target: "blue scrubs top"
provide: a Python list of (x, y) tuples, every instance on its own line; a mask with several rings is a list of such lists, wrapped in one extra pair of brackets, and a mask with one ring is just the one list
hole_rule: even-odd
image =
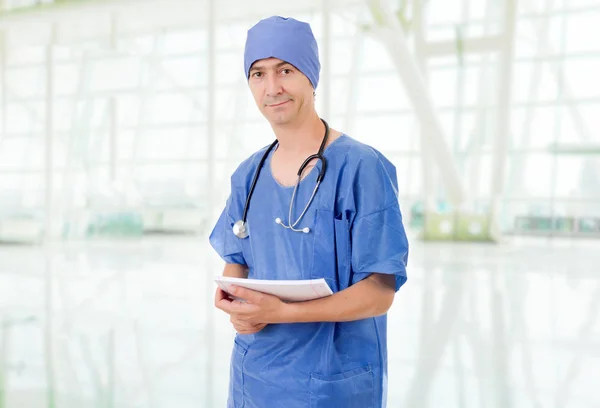
[[(358, 282), (375, 272), (395, 275), (396, 291), (405, 283), (408, 245), (398, 201), (396, 168), (378, 151), (343, 134), (323, 151), (327, 161), (326, 174), (310, 207), (296, 228), (310, 227), (310, 233), (295, 232), (274, 223), (278, 216), (288, 225), (288, 213), (294, 187), (282, 186), (274, 178), (270, 167), (272, 151), (266, 160), (256, 185), (247, 216), (249, 238), (239, 239), (232, 232), (233, 223), (242, 218), (244, 205), (257, 167), (266, 147), (242, 162), (231, 178), (231, 193), (210, 237), (210, 244), (226, 262), (248, 265), (250, 279), (305, 279), (324, 278), (334, 292), (341, 291)], [(231, 360), (228, 407), (263, 408), (269, 407), (304, 408), (366, 408), (386, 406), (387, 384), (387, 318), (383, 316), (348, 322), (322, 322), (267, 325), (262, 331), (252, 335), (236, 335)], [(299, 184), (292, 217), (295, 222), (311, 196), (321, 165), (320, 161)]]

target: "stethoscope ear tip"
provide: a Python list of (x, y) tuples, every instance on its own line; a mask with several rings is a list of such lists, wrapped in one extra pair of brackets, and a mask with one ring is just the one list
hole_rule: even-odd
[(309, 233), (311, 228), (305, 227), (301, 229), (294, 229), (293, 226), (283, 224), (283, 220), (282, 222), (281, 218), (278, 217), (275, 219), (275, 223), (280, 225), (287, 229), (291, 229), (293, 231), (298, 232)]

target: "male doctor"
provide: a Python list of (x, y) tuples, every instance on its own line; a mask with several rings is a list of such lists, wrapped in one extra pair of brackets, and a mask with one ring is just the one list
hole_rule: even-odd
[[(226, 263), (223, 276), (259, 279), (307, 279), (324, 278), (335, 294), (312, 301), (286, 303), (273, 296), (238, 287), (231, 293), (246, 302), (234, 301), (218, 288), (214, 305), (228, 314), (236, 332), (231, 359), (228, 407), (263, 408), (372, 408), (386, 407), (387, 383), (387, 313), (399, 288), (405, 283), (408, 245), (398, 201), (396, 168), (378, 151), (329, 126), (315, 111), (315, 91), (319, 82), (320, 65), (317, 44), (309, 24), (294, 19), (275, 16), (260, 21), (248, 31), (244, 58), (246, 79), (257, 106), (272, 128), (276, 142), (256, 152), (241, 163), (231, 177), (231, 193), (210, 237), (210, 244)], [(251, 189), (251, 196), (244, 224), (244, 209)], [(304, 168), (298, 176), (299, 167), (313, 155)]]

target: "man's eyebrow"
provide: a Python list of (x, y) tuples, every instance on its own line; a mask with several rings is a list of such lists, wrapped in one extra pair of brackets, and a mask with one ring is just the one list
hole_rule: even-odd
[(291, 65), (291, 64), (285, 61), (283, 61), (279, 63), (276, 66), (276, 68), (279, 68), (286, 65)]
[[(255, 70), (259, 71), (267, 69), (262, 65), (255, 65), (250, 68), (250, 72), (254, 71)], [(275, 66), (275, 68), (279, 68), (285, 65), (291, 65), (290, 63), (283, 61), (278, 63)]]

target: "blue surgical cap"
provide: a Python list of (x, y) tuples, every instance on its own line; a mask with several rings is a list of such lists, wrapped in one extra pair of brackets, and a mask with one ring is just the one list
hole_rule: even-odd
[(310, 81), (315, 90), (319, 82), (320, 66), (317, 43), (309, 24), (292, 18), (285, 18), (278, 16), (273, 16), (262, 20), (248, 30), (245, 48), (244, 61), (246, 77), (249, 78), (249, 71), (253, 63), (258, 60), (272, 57), (290, 63), (303, 73)]

